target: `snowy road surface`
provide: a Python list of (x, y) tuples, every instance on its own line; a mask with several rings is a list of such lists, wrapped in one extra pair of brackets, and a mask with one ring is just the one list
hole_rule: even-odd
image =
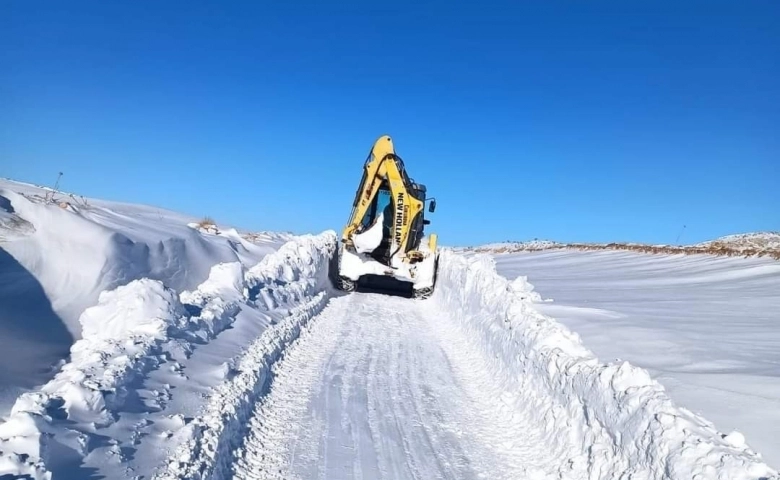
[(295, 478), (513, 478), (516, 473), (539, 462), (554, 462), (555, 449), (531, 435), (522, 435), (500, 411), (500, 403), (481, 384), (491, 379), (479, 371), (478, 354), (464, 337), (428, 303), (371, 294), (358, 294), (334, 299), (280, 364), (270, 395), (257, 408), (234, 477), (241, 479)]

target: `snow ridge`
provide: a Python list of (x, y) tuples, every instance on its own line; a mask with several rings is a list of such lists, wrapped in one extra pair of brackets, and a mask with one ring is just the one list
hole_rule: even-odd
[[(261, 307), (293, 300), (309, 300), (290, 316), (298, 319), (324, 301), (315, 294), (321, 282), (315, 274), (323, 271), (335, 243), (335, 232), (326, 232), (318, 236), (297, 237), (281, 247), (278, 252), (267, 256), (247, 273), (239, 262), (215, 265), (208, 279), (195, 291), (178, 294), (159, 281), (145, 278), (100, 294), (98, 305), (85, 310), (80, 319), (84, 336), (72, 346), (70, 360), (55, 377), (38, 391), (26, 393), (18, 398), (7, 421), (0, 426), (0, 474), (28, 475), (36, 479), (51, 479), (57, 463), (72, 462), (74, 456), (84, 458), (90, 451), (94, 432), (113, 423), (121, 412), (132, 382), (168, 360), (171, 353), (189, 355), (196, 344), (213, 338), (233, 322), (242, 302), (255, 307), (254, 295), (262, 295)], [(117, 455), (121, 460), (121, 449), (116, 445)]]
[(518, 413), (532, 418), (562, 444), (568, 444), (566, 460), (562, 459), (557, 471), (546, 473), (556, 478), (670, 478), (765, 479), (780, 477), (747, 446), (738, 431), (726, 436), (719, 433), (710, 422), (673, 403), (664, 390), (646, 371), (626, 363), (606, 364), (599, 361), (581, 342), (578, 336), (554, 320), (539, 313), (533, 306), (534, 296), (496, 273), (494, 260), (486, 255), (462, 256), (450, 251), (442, 251), (437, 289), (432, 299), (440, 304), (493, 361), (494, 377), (509, 390), (518, 393), (511, 406)]
[(232, 362), (231, 372), (226, 381), (214, 389), (203, 412), (187, 426), (186, 440), (181, 443), (153, 478), (160, 479), (211, 479), (225, 478), (231, 470), (232, 452), (244, 436), (246, 425), (253, 411), (254, 405), (266, 391), (272, 379), (271, 369), (289, 345), (296, 340), (310, 319), (318, 315), (329, 301), (332, 292), (327, 287), (328, 262), (335, 249), (336, 239), (334, 232), (327, 232), (318, 237), (309, 237), (307, 242), (288, 243), (275, 254), (264, 258), (262, 262), (248, 272), (246, 279), (249, 297), (263, 302), (267, 309), (290, 305), (288, 316), (269, 328)]

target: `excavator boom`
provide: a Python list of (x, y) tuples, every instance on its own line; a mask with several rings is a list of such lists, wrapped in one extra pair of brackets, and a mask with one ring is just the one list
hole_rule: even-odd
[[(418, 217), (424, 208), (424, 195), (420, 198), (420, 186), (412, 182), (405, 170), (403, 162), (400, 157), (396, 156), (392, 140), (389, 136), (382, 136), (377, 141), (369, 154), (364, 167), (364, 172), (353, 203), (353, 209), (342, 236), (342, 241), (349, 243), (354, 233), (358, 230), (381, 189), (389, 192), (392, 199), (393, 214), (392, 221), (391, 251), (396, 252), (402, 247), (406, 247), (412, 239), (412, 220)], [(385, 218), (385, 223), (390, 219)]]
[[(362, 177), (355, 195), (349, 220), (343, 230), (338, 261), (337, 286), (345, 290), (354, 290), (358, 282), (383, 277), (401, 282), (404, 288), (411, 287), (416, 296), (425, 296), (432, 292), (437, 258), (436, 235), (430, 235), (424, 244), (424, 225), (430, 223), (423, 218), (426, 199), (426, 186), (414, 182), (407, 173), (402, 159), (396, 154), (392, 139), (385, 135), (376, 141), (365, 162)], [(431, 213), (435, 207), (435, 199), (431, 199)]]

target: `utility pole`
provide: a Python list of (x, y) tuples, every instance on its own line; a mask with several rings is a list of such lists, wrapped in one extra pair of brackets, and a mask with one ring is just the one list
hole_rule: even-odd
[(54, 190), (55, 192), (58, 191), (59, 185), (60, 180), (63, 175), (63, 172), (59, 172), (58, 175), (57, 179), (55, 183)]
[(683, 225), (676, 239), (675, 244), (678, 245), (679, 245), (679, 241), (686, 227), (686, 225)]
[(58, 176), (54, 186), (53, 191), (47, 193), (46, 198), (45, 196), (46, 203), (52, 202), (54, 198), (54, 194), (58, 191), (60, 180), (63, 175), (63, 172), (58, 172)]

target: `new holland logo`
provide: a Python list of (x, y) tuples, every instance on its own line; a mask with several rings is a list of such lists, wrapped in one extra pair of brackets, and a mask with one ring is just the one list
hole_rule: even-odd
[(401, 244), (403, 228), (406, 223), (406, 212), (404, 202), (404, 192), (399, 192), (396, 202), (395, 217), (395, 226), (394, 239), (397, 246)]

